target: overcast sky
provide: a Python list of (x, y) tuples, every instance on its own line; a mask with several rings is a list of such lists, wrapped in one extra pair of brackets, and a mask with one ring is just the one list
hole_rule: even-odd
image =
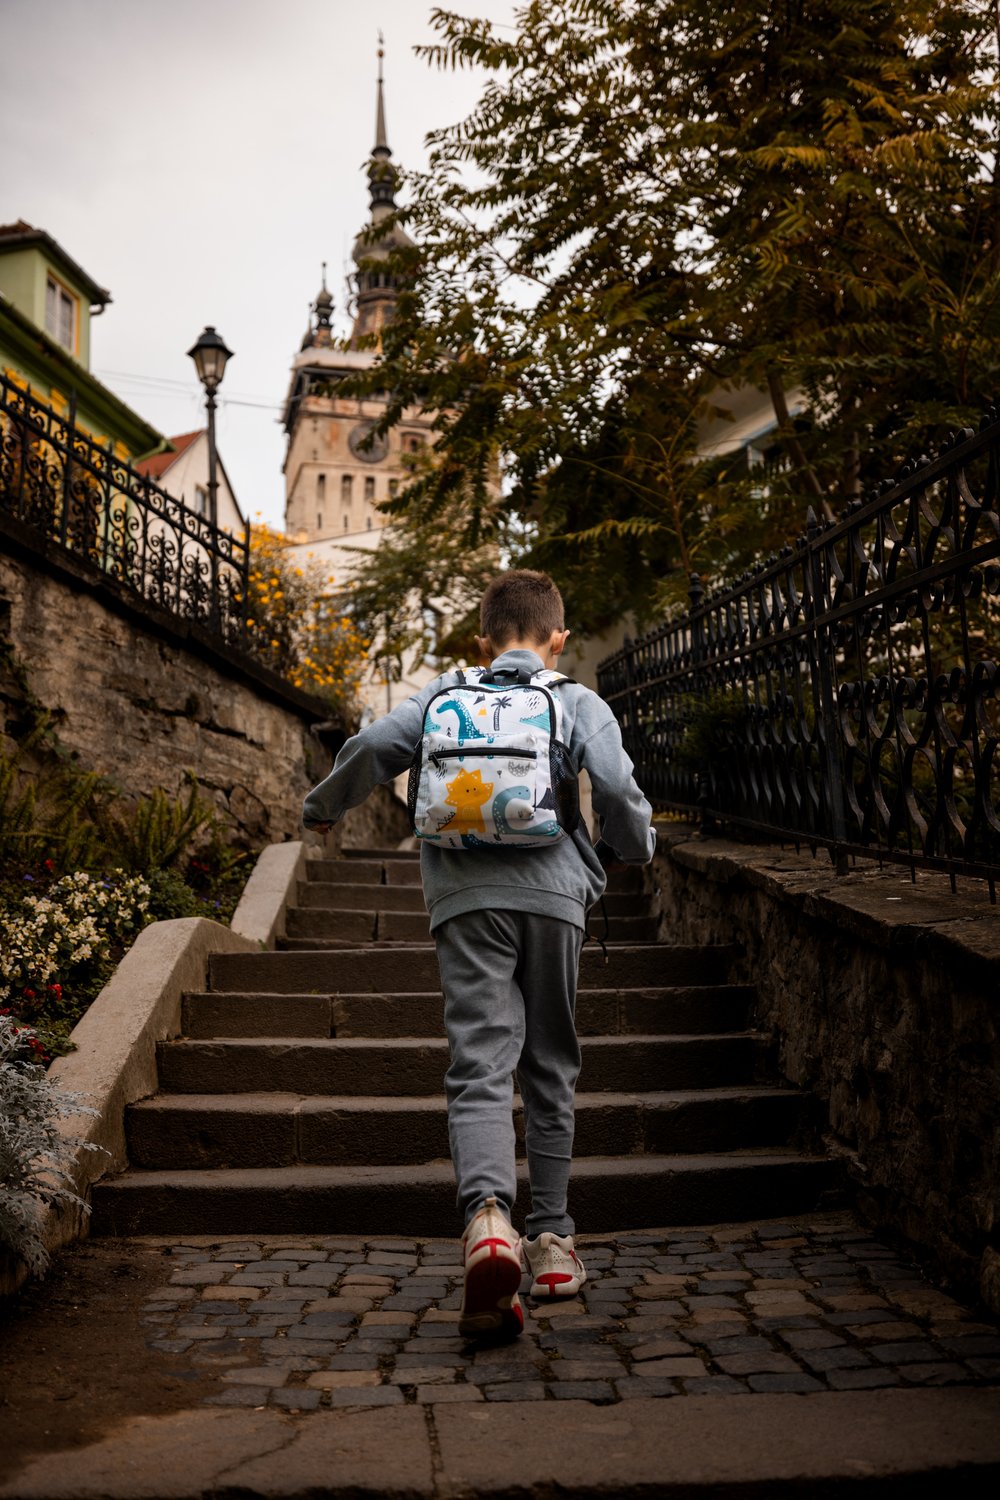
[[(220, 393), (219, 448), (244, 511), (282, 526), (284, 436), (278, 413), (326, 259), (329, 283), (342, 321), (350, 246), (369, 213), (365, 169), (374, 134), (377, 30), (384, 30), (387, 126), (396, 163), (425, 167), (424, 134), (464, 116), (478, 97), (483, 78), (468, 71), (441, 73), (414, 57), (413, 44), (432, 39), (425, 0), (103, 0), (0, 0), (0, 223), (22, 219), (49, 232), (114, 299), (92, 326), (92, 372), (168, 437), (204, 425), (203, 393), (186, 352), (207, 323), (214, 324), (234, 352)], [(455, 0), (450, 8), (510, 25), (516, 0)]]

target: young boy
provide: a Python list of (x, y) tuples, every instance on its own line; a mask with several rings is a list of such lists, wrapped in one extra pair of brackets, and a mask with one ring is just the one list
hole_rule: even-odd
[[(583, 824), (545, 847), (437, 847), (429, 841), (421, 845), (421, 876), (440, 968), (451, 1061), (445, 1079), (450, 1146), (466, 1228), (463, 1237), (465, 1280), (460, 1333), (516, 1335), (524, 1325), (518, 1297), (522, 1255), (532, 1278), (532, 1297), (565, 1297), (577, 1294), (587, 1274), (573, 1244), (574, 1224), (566, 1209), (574, 1127), (574, 1093), (581, 1062), (574, 1017), (579, 958), (588, 910), (604, 892), (606, 866), (647, 863), (655, 846), (650, 807), (634, 781), (617, 722), (602, 698), (581, 685), (565, 680), (549, 686), (561, 705), (562, 735), (575, 769), (588, 771), (602, 835), (596, 847)], [(304, 800), (304, 826), (325, 832), (376, 787), (410, 768), (422, 740), (425, 707), (437, 692), (465, 681), (457, 670), (444, 674), (343, 745), (330, 775)], [(479, 647), (497, 680), (553, 668), (568, 639), (561, 594), (547, 574), (514, 569), (493, 580), (481, 601)], [(516, 1192), (512, 1075), (516, 1071), (524, 1111), (531, 1208), (521, 1243), (509, 1223)]]

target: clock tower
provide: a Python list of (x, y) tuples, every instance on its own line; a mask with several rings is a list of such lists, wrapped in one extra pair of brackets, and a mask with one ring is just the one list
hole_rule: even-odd
[(392, 497), (407, 478), (406, 456), (416, 454), (430, 438), (429, 421), (416, 414), (395, 427), (390, 434), (365, 443), (384, 407), (378, 400), (338, 396), (337, 385), (349, 375), (371, 366), (377, 358), (381, 329), (392, 318), (399, 289), (396, 277), (382, 266), (394, 247), (411, 244), (402, 230), (394, 225), (381, 236), (373, 232), (395, 212), (396, 175), (387, 140), (380, 36), (374, 148), (369, 168), (370, 224), (356, 240), (353, 255), (357, 270), (350, 279), (355, 321), (349, 341), (337, 340), (332, 332), (333, 298), (327, 287), (325, 263), (321, 288), (310, 310), (309, 325), (293, 364), (283, 418), (288, 441), (284, 470), (286, 490), (285, 533), (317, 557), (330, 561), (341, 578), (349, 566), (350, 554), (339, 549), (376, 546), (387, 519), (375, 506)]

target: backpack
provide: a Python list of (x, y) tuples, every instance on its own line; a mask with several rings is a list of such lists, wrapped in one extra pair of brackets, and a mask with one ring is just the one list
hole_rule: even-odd
[(414, 835), (443, 848), (548, 847), (575, 829), (579, 820), (579, 792), (576, 772), (561, 736), (562, 713), (556, 685), (574, 680), (554, 671), (519, 671), (496, 680), (489, 669), (459, 670), (456, 684), (438, 690), (426, 706), (421, 742), (409, 774), (408, 805)]

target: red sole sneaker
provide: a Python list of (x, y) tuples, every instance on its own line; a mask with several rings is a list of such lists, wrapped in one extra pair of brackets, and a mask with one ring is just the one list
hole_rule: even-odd
[(460, 1336), (467, 1337), (494, 1335), (516, 1337), (523, 1329), (523, 1312), (517, 1295), (522, 1275), (519, 1256), (511, 1249), (490, 1244), (474, 1252), (466, 1267), (463, 1300), (458, 1326)]

